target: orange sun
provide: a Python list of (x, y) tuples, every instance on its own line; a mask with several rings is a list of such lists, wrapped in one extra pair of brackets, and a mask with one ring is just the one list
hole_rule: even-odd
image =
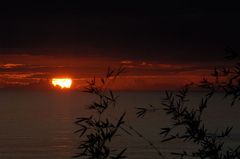
[(62, 88), (60, 89), (67, 88), (71, 88), (72, 83), (72, 79), (70, 78), (53, 78), (52, 81), (52, 83), (54, 87), (59, 86)]

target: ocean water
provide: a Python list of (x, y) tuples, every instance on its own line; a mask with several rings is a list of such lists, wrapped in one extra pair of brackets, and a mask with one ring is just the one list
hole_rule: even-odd
[[(80, 141), (78, 137), (74, 132), (78, 128), (74, 123), (76, 117), (82, 117), (87, 116), (91, 113), (85, 107), (95, 99), (93, 96), (80, 92), (48, 91), (14, 91), (0, 91), (0, 159), (70, 159), (77, 151), (77, 147)], [(197, 147), (194, 145), (177, 142), (161, 143), (161, 137), (159, 136), (160, 128), (168, 125), (170, 120), (168, 116), (162, 111), (149, 114), (143, 119), (136, 118), (136, 108), (150, 104), (162, 108), (160, 104), (164, 94), (160, 92), (116, 92), (120, 96), (117, 106), (107, 115), (114, 120), (124, 112), (127, 112), (126, 120), (126, 124), (131, 126), (143, 135), (145, 139), (141, 138), (134, 132), (130, 135), (123, 132), (119, 132), (119, 136), (114, 139), (112, 144), (113, 148), (120, 149), (127, 147), (126, 154), (128, 158), (141, 159), (159, 158), (155, 150), (150, 146), (146, 140), (151, 141), (166, 157), (171, 152), (184, 150), (190, 150)], [(204, 118), (207, 128), (213, 131), (219, 130), (228, 126), (234, 127), (230, 137), (226, 139), (226, 143), (230, 146), (240, 145), (240, 105), (236, 104), (233, 108), (229, 106), (230, 101), (223, 98), (223, 94), (218, 93), (210, 103), (208, 111), (204, 114)], [(192, 93), (189, 98), (194, 106), (199, 104), (202, 93)]]

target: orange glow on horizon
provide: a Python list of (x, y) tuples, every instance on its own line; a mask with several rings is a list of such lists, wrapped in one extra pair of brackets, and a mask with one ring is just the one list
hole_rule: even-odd
[(67, 88), (71, 88), (72, 83), (72, 79), (70, 78), (53, 78), (52, 81), (52, 83), (54, 87), (59, 86), (61, 87), (61, 89)]

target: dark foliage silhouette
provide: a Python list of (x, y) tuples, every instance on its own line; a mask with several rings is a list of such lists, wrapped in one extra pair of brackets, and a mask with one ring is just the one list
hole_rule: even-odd
[(93, 159), (118, 158), (125, 158), (124, 153), (126, 151), (126, 147), (117, 154), (116, 155), (116, 150), (110, 148), (110, 143), (119, 131), (120, 129), (125, 134), (129, 135), (133, 137), (137, 137), (143, 141), (149, 146), (153, 149), (160, 158), (164, 158), (162, 154), (154, 144), (149, 139), (144, 136), (136, 129), (132, 126), (124, 122), (125, 112), (118, 119), (110, 114), (106, 114), (108, 110), (115, 107), (117, 100), (118, 96), (115, 96), (113, 92), (109, 87), (109, 83), (114, 81), (121, 73), (125, 71), (125, 68), (121, 67), (118, 69), (108, 69), (105, 78), (98, 79), (94, 78), (90, 81), (87, 82), (87, 86), (83, 92), (89, 93), (96, 96), (98, 98), (92, 102), (87, 108), (91, 110), (96, 113), (87, 117), (82, 117), (78, 118), (75, 122), (80, 128), (76, 132), (82, 140), (81, 140), (78, 148), (79, 152), (73, 157), (76, 158), (89, 158)]
[(125, 158), (124, 153), (127, 149), (125, 148), (119, 151), (110, 148), (110, 143), (124, 122), (125, 112), (120, 116), (116, 122), (115, 122), (108, 117), (105, 117), (104, 114), (107, 109), (110, 109), (116, 105), (116, 101), (117, 97), (113, 93), (108, 87), (110, 81), (115, 79), (120, 75), (118, 74), (122, 73), (125, 69), (121, 67), (116, 70), (108, 69), (107, 73), (105, 78), (101, 78), (98, 84), (96, 78), (88, 82), (88, 86), (85, 88), (84, 92), (86, 92), (95, 95), (98, 99), (92, 103), (88, 108), (96, 113), (88, 117), (82, 117), (78, 118), (75, 122), (80, 128), (75, 132), (78, 133), (81, 139), (80, 144), (78, 148), (79, 152), (73, 157), (76, 158), (102, 159), (110, 158), (115, 159)]
[[(160, 135), (162, 138), (162, 142), (175, 141), (179, 140), (185, 142), (196, 144), (198, 147), (197, 149), (190, 152), (185, 150), (181, 152), (172, 152), (171, 155), (175, 158), (180, 158), (223, 159), (236, 159), (240, 158), (240, 145), (234, 148), (230, 148), (226, 147), (224, 140), (227, 136), (228, 138), (233, 127), (228, 127), (220, 131), (210, 132), (206, 127), (202, 117), (202, 114), (207, 111), (209, 101), (211, 100), (214, 94), (220, 91), (224, 91), (225, 97), (231, 97), (232, 101), (230, 104), (232, 107), (240, 98), (240, 63), (236, 62), (235, 66), (217, 68), (215, 67), (213, 71), (211, 80), (205, 78), (197, 84), (192, 83), (186, 86), (177, 93), (166, 91), (164, 100), (162, 99), (161, 107), (155, 107), (151, 105), (147, 107), (141, 107), (137, 108), (137, 116), (142, 118), (148, 113), (163, 110), (167, 115), (171, 117), (172, 123), (167, 127), (161, 129)], [(197, 87), (206, 90), (207, 93), (202, 97), (200, 103), (198, 107), (188, 107), (189, 100), (187, 97), (191, 89)], [(227, 54), (226, 59), (231, 60), (235, 60), (239, 57), (234, 50), (230, 48), (226, 49)]]
[[(171, 123), (167, 126), (160, 129), (159, 136), (162, 140), (162, 144), (170, 141), (175, 142), (179, 141), (189, 143), (196, 145), (196, 149), (177, 151), (179, 152), (171, 152), (167, 158), (189, 158), (212, 159), (236, 159), (240, 158), (240, 145), (234, 148), (228, 147), (225, 142), (225, 139), (229, 137), (233, 127), (229, 126), (212, 132), (207, 128), (206, 123), (203, 119), (203, 114), (207, 112), (209, 105), (209, 101), (213, 100), (213, 96), (220, 91), (224, 92), (224, 97), (226, 98), (231, 97), (230, 107), (240, 100), (240, 64), (237, 60), (239, 55), (234, 50), (228, 47), (226, 49), (227, 55), (225, 58), (232, 61), (236, 60), (235, 65), (227, 67), (226, 66), (214, 68), (210, 79), (204, 78), (198, 83), (194, 83), (188, 84), (176, 93), (174, 92), (166, 91), (160, 106), (149, 105), (146, 107), (138, 107), (136, 115), (140, 118), (144, 118), (149, 113), (155, 113), (159, 111), (163, 111), (170, 117)], [(117, 98), (108, 86), (109, 81), (116, 79), (124, 70), (124, 68), (120, 68), (117, 70), (113, 70), (109, 69), (105, 78), (100, 79), (100, 82), (95, 79), (89, 81), (85, 91), (98, 97), (99, 98), (88, 107), (96, 114), (83, 118), (77, 118), (76, 124), (80, 127), (76, 132), (80, 137), (82, 139), (78, 148), (79, 152), (73, 157), (78, 158), (103, 159), (110, 158), (125, 158), (124, 152), (126, 151), (126, 147), (118, 151), (111, 148), (110, 144), (113, 139), (120, 130), (124, 130), (127, 134), (131, 135), (134, 133), (149, 144), (158, 154), (158, 158), (165, 158), (158, 148), (150, 141), (130, 125), (127, 125), (124, 121), (125, 113), (113, 120), (109, 117), (104, 117), (105, 111), (115, 106), (117, 102)], [(191, 105), (191, 98), (188, 98), (191, 91), (197, 88), (203, 89), (205, 93), (201, 98), (198, 105), (196, 106)]]

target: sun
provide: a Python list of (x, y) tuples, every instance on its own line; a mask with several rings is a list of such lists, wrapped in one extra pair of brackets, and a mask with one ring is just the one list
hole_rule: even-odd
[(70, 78), (53, 78), (52, 80), (52, 84), (55, 88), (57, 86), (61, 87), (61, 89), (67, 88), (71, 88), (72, 83), (72, 79)]

